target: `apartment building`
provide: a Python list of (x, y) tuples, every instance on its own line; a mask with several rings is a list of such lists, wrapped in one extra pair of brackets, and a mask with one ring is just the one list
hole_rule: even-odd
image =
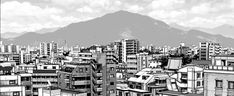
[(24, 86), (25, 88), (25, 96), (33, 96), (32, 93), (32, 88), (33, 90), (32, 85), (32, 74), (30, 73), (20, 73), (22, 74), (17, 74), (19, 75), (21, 80), (20, 85)]
[(118, 56), (114, 48), (108, 47), (108, 48), (104, 50), (104, 54), (102, 55), (105, 55), (101, 57), (104, 62), (99, 62), (102, 63), (104, 65), (103, 68), (105, 72), (103, 72), (103, 76), (104, 84), (107, 86), (105, 87), (107, 88), (103, 89), (105, 93), (102, 95), (107, 96), (116, 96), (116, 81), (117, 83), (116, 76), (116, 67), (118, 63)]
[(38, 89), (42, 87), (47, 87), (48, 83), (49, 80), (53, 86), (54, 85), (57, 86), (57, 70), (52, 69), (48, 70), (50, 69), (35, 69), (34, 71), (33, 69), (32, 78), (32, 82), (33, 86), (32, 84), (33, 90), (32, 88), (33, 92), (33, 96), (38, 96), (39, 92), (39, 91)]
[(122, 49), (121, 55), (122, 53), (122, 58), (123, 62), (127, 62), (127, 56), (129, 55), (136, 54), (139, 50), (139, 41), (136, 39), (123, 39), (122, 41), (121, 39), (122, 46), (121, 50)]
[(25, 93), (25, 86), (24, 86), (20, 84), (21, 80), (21, 77), (18, 75), (0, 75), (0, 96), (26, 96)]
[(58, 73), (58, 87), (62, 89), (71, 90), (73, 90), (82, 93), (87, 93), (87, 96), (98, 96), (103, 94), (102, 89), (102, 73), (101, 68), (102, 70), (102, 65), (95, 62), (95, 60), (90, 60), (90, 62), (84, 61), (86, 62), (68, 62), (64, 64), (64, 65)]
[(165, 90), (167, 90), (167, 84), (166, 79), (167, 81), (168, 75), (164, 73), (163, 73), (162, 69), (149, 68), (145, 68), (135, 74), (134, 77), (130, 77), (128, 80), (128, 84), (127, 85), (123, 84), (118, 84), (117, 87), (117, 96), (158, 96), (158, 92)]
[(190, 65), (187, 65), (177, 71), (177, 74), (172, 75), (171, 77), (174, 78), (178, 87), (178, 90), (183, 93), (197, 93), (199, 94), (203, 92), (203, 84), (204, 86), (203, 79), (203, 68), (197, 67), (197, 66), (193, 64), (188, 64)]
[(45, 55), (49, 56), (53, 56), (53, 55), (58, 53), (58, 44), (55, 42), (53, 41), (49, 43), (43, 42), (41, 42), (39, 48), (40, 46), (40, 55), (44, 56)]
[(234, 66), (233, 68), (234, 56), (232, 55), (220, 55), (212, 57), (212, 65), (209, 66), (205, 68), (204, 73), (204, 96), (233, 96), (234, 94)]
[(209, 42), (200, 42), (199, 45), (199, 60), (207, 60), (211, 59), (212, 56), (219, 55), (221, 52), (221, 45), (219, 43)]
[(140, 72), (140, 68), (137, 62), (137, 55), (135, 54), (130, 54), (132, 55), (127, 55), (126, 64), (128, 65), (126, 66), (127, 68), (128, 77), (130, 77), (137, 73), (139, 70)]

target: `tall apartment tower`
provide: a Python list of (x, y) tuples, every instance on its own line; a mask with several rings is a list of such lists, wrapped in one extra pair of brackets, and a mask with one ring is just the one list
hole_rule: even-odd
[(43, 42), (40, 43), (40, 55), (44, 55), (51, 56), (54, 54), (58, 53), (58, 44), (56, 42), (52, 41), (51, 43), (47, 43)]
[(108, 48), (104, 50), (104, 53), (97, 54), (97, 59), (98, 63), (101, 63), (102, 65), (102, 71), (103, 77), (102, 75), (103, 80), (103, 84), (102, 88), (103, 92), (102, 96), (116, 96), (116, 81), (117, 83), (116, 76), (116, 67), (118, 63), (118, 55), (117, 55), (115, 50), (117, 49), (108, 46)]
[(199, 60), (209, 60), (209, 42), (200, 42), (199, 45), (199, 49), (200, 47), (199, 52)]
[(215, 55), (219, 55), (221, 50), (221, 47), (219, 43), (209, 42), (200, 42), (199, 45), (199, 49), (200, 47), (199, 52), (199, 60), (207, 60), (211, 59), (211, 57)]
[(139, 41), (136, 39), (123, 39), (122, 41), (121, 39), (122, 47), (122, 61), (125, 62), (127, 61), (127, 55), (129, 55), (136, 54), (139, 50)]

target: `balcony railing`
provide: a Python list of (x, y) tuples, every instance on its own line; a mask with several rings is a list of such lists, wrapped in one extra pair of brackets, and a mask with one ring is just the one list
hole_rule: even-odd
[(97, 80), (97, 84), (102, 84), (102, 80)]
[(207, 67), (204, 69), (211, 70), (217, 70), (230, 71), (234, 71), (234, 66), (222, 66), (212, 65)]
[(97, 73), (97, 76), (102, 76), (102, 73)]
[(102, 88), (97, 88), (98, 93), (99, 92), (102, 91)]
[(85, 85), (90, 84), (90, 81), (74, 81), (74, 85)]

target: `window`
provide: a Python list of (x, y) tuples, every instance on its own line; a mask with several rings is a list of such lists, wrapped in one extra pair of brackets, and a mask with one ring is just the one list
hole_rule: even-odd
[(187, 73), (181, 73), (181, 78), (187, 78)]
[(145, 80), (150, 76), (142, 76), (142, 79)]
[(222, 88), (223, 83), (222, 80), (216, 80), (216, 88)]
[(13, 96), (20, 96), (19, 92), (13, 92)]
[(11, 85), (16, 84), (15, 80), (9, 80), (9, 84)]
[(200, 81), (197, 81), (197, 85), (198, 87), (202, 85), (201, 84)]
[(85, 71), (88, 72), (88, 68), (85, 68)]
[(234, 89), (234, 81), (228, 81), (228, 89)]
[(110, 78), (114, 78), (114, 74), (110, 74)]
[(83, 68), (79, 68), (79, 72), (83, 72)]
[(197, 78), (201, 78), (201, 73), (197, 73)]
[(44, 66), (44, 69), (47, 69), (47, 66)]
[(56, 66), (53, 66), (52, 69), (56, 69)]
[(110, 89), (110, 92), (111, 94), (116, 92), (112, 89), (111, 91)]
[(114, 67), (110, 67), (110, 70), (113, 71), (114, 71)]
[(25, 86), (26, 91), (27, 90), (31, 90), (31, 86)]
[(114, 82), (110, 82), (110, 85), (114, 85)]

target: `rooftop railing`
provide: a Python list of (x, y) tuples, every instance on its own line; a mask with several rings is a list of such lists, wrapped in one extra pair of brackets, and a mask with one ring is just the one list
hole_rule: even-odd
[(234, 66), (219, 66), (215, 65), (212, 65), (208, 66), (204, 69), (209, 70), (216, 70), (229, 71), (234, 71)]

